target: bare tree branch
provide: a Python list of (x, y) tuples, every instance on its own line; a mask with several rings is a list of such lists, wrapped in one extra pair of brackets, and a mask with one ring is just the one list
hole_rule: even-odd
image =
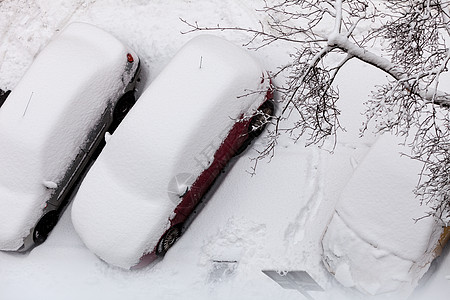
[[(373, 122), (379, 132), (390, 131), (399, 135), (412, 137), (410, 157), (423, 162), (424, 166), (416, 192), (421, 202), (431, 207), (430, 216), (438, 217), (446, 223), (450, 222), (450, 91), (442, 91), (441, 75), (448, 72), (450, 53), (447, 44), (450, 39), (450, 0), (396, 0), (382, 1), (360, 0), (282, 0), (270, 6), (266, 0), (263, 10), (267, 15), (267, 22), (260, 22), (259, 29), (232, 27), (204, 27), (182, 20), (189, 28), (188, 32), (202, 30), (235, 30), (247, 32), (253, 36), (247, 45), (251, 44), (257, 49), (278, 41), (294, 43), (298, 50), (292, 54), (292, 62), (283, 67), (274, 75), (287, 74), (286, 85), (276, 88), (281, 96), (282, 108), (275, 119), (275, 129), (269, 132), (266, 148), (259, 153), (257, 160), (267, 156), (273, 157), (279, 135), (286, 134), (295, 140), (305, 136), (307, 144), (322, 144), (330, 139), (334, 139), (341, 128), (339, 121), (340, 112), (337, 106), (339, 94), (333, 83), (341, 68), (352, 58), (356, 58), (383, 71), (391, 77), (388, 83), (375, 87), (370, 98), (366, 102), (366, 121), (362, 129), (363, 133)], [(280, 124), (288, 118), (293, 126), (285, 128)], [(345, 57), (337, 60), (335, 56)], [(330, 29), (330, 21), (334, 23)]]

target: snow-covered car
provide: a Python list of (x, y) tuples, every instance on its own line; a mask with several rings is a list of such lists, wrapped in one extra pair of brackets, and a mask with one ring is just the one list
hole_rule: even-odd
[(267, 74), (255, 60), (246, 51), (219, 37), (205, 35), (194, 38), (183, 47), (142, 95), (137, 103), (107, 142), (105, 147), (83, 182), (74, 200), (72, 211), (72, 220), (76, 230), (87, 247), (105, 261), (113, 265), (128, 269), (144, 265), (165, 254), (185, 229), (184, 222), (192, 215), (198, 204), (232, 157), (242, 152), (254, 137), (260, 134), (274, 112), (272, 86)]
[(139, 59), (136, 54), (111, 35), (92, 25), (81, 23), (71, 23), (41, 51), (20, 81), (0, 108), (0, 249), (7, 251), (25, 251), (33, 246), (44, 242), (57, 221), (68, 200), (71, 191), (88, 165), (90, 158), (98, 152), (104, 140), (105, 133), (114, 128), (133, 103), (135, 86), (139, 71)]
[(423, 164), (399, 153), (407, 151), (406, 147), (399, 145), (400, 139), (386, 133), (379, 138), (365, 158), (357, 167), (354, 174), (343, 191), (322, 240), (324, 265), (343, 286), (354, 288), (366, 295), (389, 295), (395, 299), (404, 299), (412, 292), (418, 281), (429, 268), (434, 258), (439, 255), (450, 235), (447, 227), (432, 217), (426, 217), (428, 209), (426, 205), (421, 206), (413, 191)]

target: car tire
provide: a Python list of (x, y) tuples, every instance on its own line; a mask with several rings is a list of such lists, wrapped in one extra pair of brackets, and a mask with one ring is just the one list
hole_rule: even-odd
[(274, 106), (272, 101), (268, 100), (262, 104), (258, 111), (256, 115), (251, 118), (248, 130), (248, 137), (238, 149), (233, 156), (237, 156), (243, 153), (255, 138), (261, 135), (267, 125), (268, 120), (273, 116), (274, 112)]
[(181, 236), (182, 231), (181, 233), (182, 226), (180, 225), (177, 225), (173, 226), (168, 230), (166, 232), (160, 240), (157, 246), (156, 254), (159, 256), (164, 256), (166, 253), (175, 243)]
[(33, 240), (36, 245), (39, 245), (43, 243), (46, 239), (57, 223), (59, 216), (58, 211), (57, 213), (56, 209), (45, 214), (39, 221), (35, 227), (33, 234)]
[(270, 101), (268, 100), (261, 105), (256, 115), (252, 117), (249, 127), (248, 131), (251, 138), (255, 138), (262, 134), (262, 133), (267, 125), (268, 122), (273, 115), (274, 113), (274, 104)]
[(122, 121), (134, 105), (136, 103), (136, 99), (134, 94), (134, 90), (126, 93), (119, 99), (114, 109), (113, 114), (113, 120), (111, 125), (109, 129), (110, 133), (113, 133), (118, 126)]

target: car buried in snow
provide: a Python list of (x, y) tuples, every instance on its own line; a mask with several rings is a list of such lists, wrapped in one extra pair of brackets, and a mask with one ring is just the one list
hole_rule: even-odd
[(69, 200), (70, 194), (88, 166), (91, 158), (98, 154), (104, 142), (105, 133), (114, 129), (134, 102), (134, 91), (139, 72), (139, 59), (136, 54), (111, 35), (92, 25), (81, 23), (72, 23), (52, 39), (46, 47), (40, 52), (22, 78), (0, 107), (0, 220), (0, 250), (9, 251), (25, 251), (45, 241)]
[(274, 112), (272, 86), (267, 74), (247, 52), (225, 40), (215, 36), (201, 35), (188, 42), (174, 57), (161, 73), (144, 92), (137, 103), (108, 141), (105, 147), (83, 182), (74, 200), (72, 211), (72, 220), (76, 230), (87, 247), (107, 263), (127, 269), (145, 265), (165, 254), (185, 230), (185, 224), (230, 159), (239, 154), (261, 133)]
[(386, 133), (379, 137), (370, 151), (358, 166), (342, 193), (322, 239), (323, 254), (322, 259), (325, 267), (343, 286), (357, 290), (358, 295), (365, 294), (365, 298), (382, 295), (390, 299), (406, 299), (411, 293), (430, 266), (432, 261), (439, 255), (450, 237), (449, 227), (444, 227), (444, 223), (430, 216), (424, 219), (429, 209), (426, 204), (420, 205), (413, 192), (417, 179), (423, 167), (422, 163), (399, 154), (408, 151), (407, 147), (401, 144), (404, 140)]

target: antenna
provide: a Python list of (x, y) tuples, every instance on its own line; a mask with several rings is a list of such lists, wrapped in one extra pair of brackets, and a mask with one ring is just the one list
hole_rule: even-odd
[(29, 99), (24, 112), (23, 114), (23, 118), (24, 117), (27, 111), (28, 107), (30, 103), (34, 92), (32, 92)]

